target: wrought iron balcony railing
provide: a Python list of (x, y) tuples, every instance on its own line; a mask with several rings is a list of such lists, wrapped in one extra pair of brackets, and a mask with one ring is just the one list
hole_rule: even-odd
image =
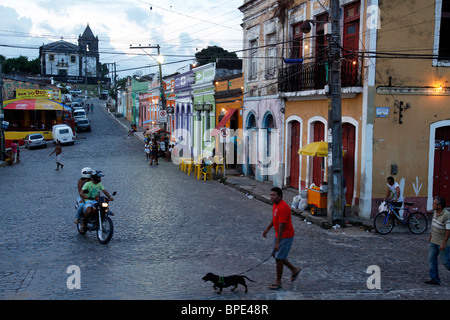
[[(328, 83), (328, 70), (329, 68), (327, 63), (302, 63), (300, 64), (290, 65), (284, 68), (279, 69), (278, 80), (278, 90), (281, 92), (290, 92), (323, 89)], [(341, 87), (347, 87), (360, 86), (362, 85), (360, 64), (358, 62), (348, 59), (343, 59), (341, 65)]]

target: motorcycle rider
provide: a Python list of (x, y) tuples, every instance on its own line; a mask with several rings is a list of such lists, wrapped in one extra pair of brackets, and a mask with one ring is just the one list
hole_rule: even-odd
[(97, 170), (93, 170), (90, 176), (92, 180), (84, 184), (79, 194), (85, 200), (84, 211), (85, 212), (83, 221), (81, 227), (81, 231), (85, 231), (87, 222), (92, 212), (93, 207), (96, 202), (95, 198), (100, 194), (101, 190), (109, 200), (112, 201), (114, 200), (107, 191), (101, 183), (101, 179), (104, 175), (101, 171)]
[(78, 181), (77, 186), (78, 193), (77, 197), (77, 201), (78, 207), (76, 217), (75, 224), (77, 224), (83, 211), (84, 206), (85, 202), (84, 199), (80, 195), (81, 190), (85, 183), (90, 181), (91, 179), (91, 174), (93, 171), (93, 169), (89, 167), (86, 167), (81, 170), (81, 177)]

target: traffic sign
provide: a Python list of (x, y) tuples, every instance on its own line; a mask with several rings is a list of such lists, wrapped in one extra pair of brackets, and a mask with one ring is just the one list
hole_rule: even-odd
[(219, 138), (221, 143), (228, 143), (230, 139), (230, 128), (226, 127), (222, 127), (221, 129), (220, 127), (220, 131)]
[(162, 122), (167, 122), (167, 111), (165, 110), (160, 110), (159, 113), (159, 121)]

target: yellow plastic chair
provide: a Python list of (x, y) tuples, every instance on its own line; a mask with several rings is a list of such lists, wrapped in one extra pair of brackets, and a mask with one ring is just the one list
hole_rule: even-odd
[(218, 174), (219, 168), (223, 173), (224, 171), (224, 163), (223, 158), (221, 159), (220, 160), (218, 156), (214, 156), (214, 162), (216, 165), (216, 174)]
[(206, 180), (206, 178), (209, 174), (210, 180), (212, 180), (211, 165), (207, 165), (206, 167), (205, 165), (206, 171), (205, 173), (202, 169), (202, 174), (205, 182)]
[(185, 169), (184, 171), (188, 174), (186, 175), (190, 175), (191, 169), (192, 171), (192, 167), (194, 163), (194, 161), (192, 160), (186, 160), (184, 166), (185, 164)]

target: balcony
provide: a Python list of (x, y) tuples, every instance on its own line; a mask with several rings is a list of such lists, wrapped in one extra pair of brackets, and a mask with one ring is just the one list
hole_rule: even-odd
[[(304, 63), (302, 64), (290, 65), (284, 68), (279, 69), (278, 82), (278, 86), (279, 92), (291, 92), (323, 89), (328, 83), (328, 72), (329, 68), (327, 63)], [(360, 64), (349, 59), (344, 59), (341, 64), (341, 87), (353, 87), (362, 86), (362, 81)]]

